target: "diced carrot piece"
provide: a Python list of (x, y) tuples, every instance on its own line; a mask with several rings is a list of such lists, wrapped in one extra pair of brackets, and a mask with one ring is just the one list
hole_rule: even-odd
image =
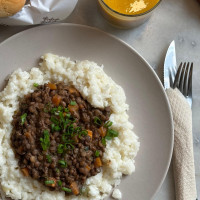
[(88, 171), (90, 171), (92, 169), (87, 165), (85, 166)]
[(79, 108), (80, 107), (76, 104), (77, 105), (68, 105), (69, 111), (72, 113), (76, 112)]
[(58, 87), (54, 84), (49, 82), (47, 85), (51, 90), (56, 90), (57, 88)]
[(74, 87), (70, 87), (69, 89), (69, 93), (72, 93), (70, 94), (74, 93), (78, 93), (78, 92)]
[(29, 172), (27, 168), (22, 168), (21, 170), (24, 175), (25, 176), (29, 176)]
[(101, 136), (101, 137), (105, 137), (107, 130), (105, 127), (102, 126), (98, 129)]
[(88, 134), (91, 138), (91, 140), (93, 136), (93, 132), (91, 130), (87, 130)]
[(50, 187), (55, 187), (56, 186), (56, 182), (57, 182), (55, 178), (51, 177), (47, 179), (54, 182), (55, 183), (49, 184), (45, 184)]
[(79, 108), (82, 109), (84, 108), (84, 105), (83, 104), (79, 104)]
[(26, 132), (24, 135), (29, 139), (32, 137), (30, 133), (31, 132)]
[(97, 168), (102, 166), (102, 162), (100, 158), (98, 157), (97, 157), (94, 162), (95, 167)]
[(71, 189), (74, 195), (78, 195), (79, 194), (79, 190), (78, 186), (76, 182), (72, 182), (70, 186)]
[(55, 106), (59, 106), (60, 103), (62, 98), (60, 97), (62, 96), (60, 96), (56, 94), (57, 95), (55, 95), (52, 97), (52, 101)]

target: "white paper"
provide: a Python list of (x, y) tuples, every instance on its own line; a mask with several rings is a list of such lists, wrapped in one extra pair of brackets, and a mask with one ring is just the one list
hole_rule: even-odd
[(47, 24), (59, 22), (59, 21), (63, 20), (69, 16), (74, 9), (76, 5), (78, 0), (29, 0), (31, 1), (27, 1), (26, 5), (22, 8), (22, 10), (17, 13), (13, 16), (4, 18), (0, 18), (0, 24), (3, 25), (9, 25), (13, 26), (24, 25)]

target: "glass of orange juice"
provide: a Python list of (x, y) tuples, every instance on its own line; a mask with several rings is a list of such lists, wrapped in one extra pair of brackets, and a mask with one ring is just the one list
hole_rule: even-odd
[(152, 13), (162, 0), (98, 0), (98, 3), (100, 7), (100, 9), (103, 15), (111, 24), (120, 28), (129, 28), (137, 26), (143, 23), (150, 17)]

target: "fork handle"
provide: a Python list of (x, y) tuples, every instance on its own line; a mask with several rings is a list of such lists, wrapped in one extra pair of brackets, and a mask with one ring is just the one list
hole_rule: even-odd
[(184, 96), (180, 93), (178, 89), (168, 89), (167, 94), (171, 105), (173, 117), (174, 125), (174, 140), (173, 161), (173, 165), (175, 185), (176, 195), (176, 200), (195, 200), (197, 197), (196, 187), (195, 174), (194, 160), (193, 149), (192, 123), (192, 112), (190, 107)]

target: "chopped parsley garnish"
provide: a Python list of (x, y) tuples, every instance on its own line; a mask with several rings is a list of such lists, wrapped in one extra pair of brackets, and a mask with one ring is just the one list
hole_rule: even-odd
[(99, 125), (97, 126), (101, 126), (102, 122), (101, 119), (95, 116), (94, 119), (94, 124)]
[(107, 121), (104, 125), (104, 127), (109, 128), (111, 125), (112, 127), (113, 122), (109, 121)]
[(60, 180), (58, 180), (57, 184), (58, 182), (58, 186), (62, 186), (62, 181)]
[(104, 146), (106, 146), (106, 141), (105, 136), (104, 139), (103, 137), (101, 141)]
[(23, 113), (25, 114), (21, 115), (21, 124), (22, 126), (25, 122), (27, 115), (27, 113)]
[(67, 113), (68, 111), (69, 113), (69, 109), (67, 108), (65, 108), (64, 111), (65, 112)]
[(58, 162), (61, 166), (62, 167), (67, 167), (67, 163), (63, 160), (59, 160)]
[(64, 145), (63, 144), (59, 144), (57, 150), (58, 153), (61, 154), (63, 153), (64, 149)]
[(45, 185), (51, 185), (55, 183), (53, 180), (46, 180), (45, 183)]
[(55, 113), (57, 110), (57, 108), (53, 108), (49, 111), (53, 114), (55, 114)]
[(34, 87), (38, 87), (40, 85), (38, 83), (34, 83), (33, 85)]
[(118, 137), (119, 133), (116, 131), (112, 129), (108, 129), (107, 132), (106, 137), (110, 137), (113, 138), (114, 137)]
[(60, 131), (61, 129), (61, 127), (59, 125), (51, 124), (51, 128), (53, 132), (56, 131)]
[(43, 138), (40, 138), (41, 145), (43, 150), (45, 151), (49, 148), (50, 144), (50, 138), (48, 130), (44, 130), (43, 134), (44, 132), (44, 134)]
[(55, 125), (59, 125), (59, 121), (58, 118), (54, 117), (56, 116), (51, 116), (51, 120)]
[(52, 161), (51, 156), (50, 155), (46, 155), (46, 158), (49, 163), (53, 162)]
[(57, 110), (59, 111), (63, 111), (63, 107), (62, 106), (58, 106)]
[(103, 138), (102, 139), (102, 143), (105, 147), (106, 143), (106, 140), (111, 140), (115, 137), (118, 137), (119, 133), (116, 131), (112, 129), (108, 128), (107, 131), (107, 133), (105, 137)]
[(55, 169), (58, 174), (59, 172), (61, 171), (57, 168)]
[(71, 101), (70, 104), (70, 105), (75, 106), (77, 103), (75, 101)]
[(62, 187), (62, 190), (66, 192), (71, 193), (73, 191), (71, 189), (64, 187)]
[(81, 136), (85, 136), (89, 133), (85, 130), (81, 130), (79, 133), (79, 138), (81, 138)]
[(95, 151), (95, 156), (98, 157), (99, 157), (100, 153), (100, 151), (98, 150)]
[(71, 116), (71, 114), (67, 113), (66, 115), (69, 119)]

